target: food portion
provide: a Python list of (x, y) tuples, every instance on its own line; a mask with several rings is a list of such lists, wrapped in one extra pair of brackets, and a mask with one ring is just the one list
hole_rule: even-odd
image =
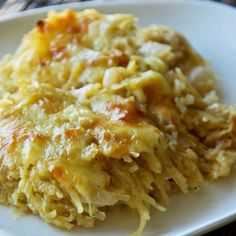
[(78, 12), (67, 10), (62, 12), (50, 12), (47, 18), (38, 22), (35, 28), (26, 35), (14, 55), (7, 55), (0, 61), (0, 203), (10, 205), (19, 212), (30, 212), (41, 217), (46, 222), (67, 229), (77, 225), (92, 227), (95, 221), (105, 219), (107, 210), (120, 205), (124, 205), (138, 212), (140, 216), (140, 224), (134, 235), (140, 235), (150, 217), (149, 213), (151, 206), (163, 212), (170, 196), (176, 192), (187, 193), (198, 188), (211, 180), (229, 175), (236, 158), (236, 107), (219, 103), (218, 90), (215, 77), (202, 57), (195, 52), (183, 36), (171, 29), (162, 26), (138, 27), (134, 16), (123, 14), (105, 15), (93, 10)]

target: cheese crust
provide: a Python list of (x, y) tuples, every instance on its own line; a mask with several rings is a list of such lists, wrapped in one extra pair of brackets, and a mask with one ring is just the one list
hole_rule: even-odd
[(196, 53), (181, 34), (164, 26), (137, 27), (135, 16), (123, 14), (105, 15), (91, 9), (80, 12), (69, 10), (58, 12), (50, 12), (47, 18), (38, 22), (35, 28), (26, 35), (14, 55), (7, 55), (0, 61), (0, 203), (10, 205), (19, 212), (31, 212), (41, 217), (45, 222), (69, 229), (76, 225), (93, 226), (95, 220), (105, 220), (107, 209), (119, 205), (125, 205), (137, 211), (140, 216), (140, 225), (134, 235), (140, 235), (149, 217), (149, 211), (151, 206), (164, 212), (164, 206), (173, 192), (180, 191), (186, 193), (201, 186), (206, 182), (224, 176), (228, 176), (235, 161), (235, 107), (219, 103), (218, 90), (215, 83), (215, 77), (202, 57)]

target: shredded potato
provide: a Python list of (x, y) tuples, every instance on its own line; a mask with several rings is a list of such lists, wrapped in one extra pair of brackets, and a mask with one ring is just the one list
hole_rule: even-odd
[(207, 64), (192, 48), (182, 35), (169, 28), (158, 26), (143, 28), (136, 26), (136, 20), (133, 16), (124, 14), (105, 15), (93, 10), (86, 10), (78, 13), (70, 10), (59, 12), (50, 12), (47, 18), (38, 22), (35, 28), (25, 36), (15, 54), (6, 56), (0, 61), (0, 203), (10, 205), (22, 212), (31, 212), (39, 216), (46, 222), (64, 228), (69, 229), (76, 225), (92, 227), (95, 221), (105, 219), (107, 209), (119, 205), (124, 205), (138, 212), (140, 216), (140, 224), (134, 235), (141, 235), (149, 217), (150, 206), (165, 212), (165, 204), (172, 193), (180, 191), (186, 193), (201, 186), (208, 181), (229, 175), (236, 158), (236, 109), (232, 106), (220, 104), (214, 76)]

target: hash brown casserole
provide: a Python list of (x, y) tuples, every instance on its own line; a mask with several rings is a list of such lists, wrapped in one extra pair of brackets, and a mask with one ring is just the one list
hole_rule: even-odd
[(0, 61), (0, 203), (9, 205), (21, 212), (30, 212), (41, 217), (45, 222), (69, 229), (76, 225), (91, 227), (96, 220), (105, 220), (107, 209), (120, 205), (125, 205), (140, 213), (140, 224), (134, 235), (140, 235), (150, 217), (149, 212), (151, 206), (161, 211), (165, 210), (164, 205), (172, 193), (180, 191), (186, 193), (197, 188), (210, 180), (229, 175), (236, 158), (236, 111), (233, 106), (220, 104), (214, 75), (202, 57), (194, 51), (183, 36), (171, 29), (162, 26), (138, 27), (134, 16), (123, 14), (105, 15), (91, 9), (80, 12), (69, 10), (61, 12), (50, 12), (45, 20), (38, 21), (36, 27), (24, 37), (21, 44), (14, 55), (7, 55)]

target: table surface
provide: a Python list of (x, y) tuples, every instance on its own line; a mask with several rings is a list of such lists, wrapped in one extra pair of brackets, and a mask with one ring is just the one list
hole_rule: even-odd
[[(54, 5), (66, 3), (87, 1), (89, 0), (0, 0), (0, 16), (3, 15), (11, 14), (16, 12), (23, 11), (30, 9), (42, 7), (52, 5)], [(236, 234), (236, 221), (231, 223), (213, 231), (206, 234), (203, 236), (235, 236)], [(236, 7), (236, 0), (213, 0), (216, 2), (222, 2), (230, 5)]]

